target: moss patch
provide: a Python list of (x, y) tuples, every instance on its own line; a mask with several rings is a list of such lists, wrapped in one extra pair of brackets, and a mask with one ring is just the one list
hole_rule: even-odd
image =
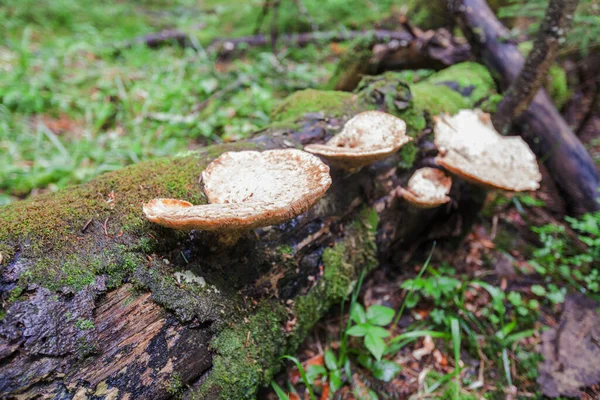
[(353, 110), (358, 110), (355, 96), (350, 93), (335, 91), (324, 91), (308, 89), (293, 94), (280, 103), (272, 112), (272, 119), (275, 121), (294, 121), (302, 118), (306, 113), (319, 112), (332, 117), (340, 117), (344, 115), (351, 115)]
[(560, 109), (564, 106), (571, 96), (571, 93), (568, 87), (567, 76), (565, 71), (559, 65), (551, 65), (545, 84), (545, 88), (552, 99), (556, 107)]
[(233, 327), (226, 328), (217, 335), (210, 344), (214, 352), (212, 372), (202, 386), (201, 393), (202, 398), (241, 399), (254, 399), (259, 387), (271, 381), (279, 365), (278, 358), (282, 355), (281, 349), (285, 348), (286, 336), (282, 328), (283, 323), (287, 318), (287, 313), (284, 307), (275, 303), (263, 302), (253, 314)]
[[(472, 107), (483, 100), (496, 90), (496, 86), (492, 77), (486, 68), (480, 64), (472, 62), (464, 62), (447, 68), (432, 75), (425, 81), (432, 84), (443, 84), (447, 82), (452, 82), (457, 83), (459, 87), (459, 91), (470, 91), (470, 93), (462, 97), (468, 101), (468, 104)], [(431, 94), (435, 95), (435, 91)]]
[(417, 109), (428, 112), (431, 115), (436, 115), (445, 112), (452, 114), (457, 113), (460, 109), (469, 108), (469, 101), (459, 93), (448, 87), (443, 85), (437, 85), (427, 81), (410, 86), (414, 97), (413, 98), (414, 105)]
[[(156, 197), (168, 197), (184, 199), (196, 204), (206, 203), (198, 183), (198, 178), (203, 168), (211, 159), (225, 151), (258, 147), (253, 143), (243, 143), (209, 148), (206, 152), (192, 153), (185, 156), (160, 159), (131, 166), (115, 172), (104, 174), (88, 184), (66, 189), (53, 194), (43, 195), (7, 206), (0, 207), (0, 249), (3, 266), (10, 262), (19, 251), (19, 258), (32, 260), (18, 282), (20, 287), (34, 282), (55, 291), (65, 286), (78, 290), (94, 282), (97, 275), (106, 275), (108, 288), (116, 287), (139, 265), (143, 263), (141, 252), (150, 252), (158, 246), (178, 239), (182, 233), (164, 229), (148, 222), (143, 215), (142, 203)], [(151, 237), (161, 237), (160, 243)]]
[(363, 269), (368, 272), (377, 266), (375, 237), (378, 221), (377, 213), (371, 209), (363, 209), (352, 226), (348, 228), (346, 239), (325, 250), (323, 257), (323, 264), (324, 270), (322, 279), (311, 289), (307, 295), (298, 298), (294, 307), (297, 322), (288, 346), (288, 353), (294, 351), (314, 325), (329, 308), (345, 299), (352, 289), (354, 282), (358, 277)]

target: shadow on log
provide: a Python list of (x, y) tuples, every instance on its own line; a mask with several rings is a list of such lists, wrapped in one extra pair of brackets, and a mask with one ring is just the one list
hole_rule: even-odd
[[(254, 398), (259, 387), (268, 384), (279, 367), (279, 356), (293, 353), (307, 333), (332, 304), (340, 303), (349, 293), (361, 271), (374, 269), (380, 262), (410, 258), (410, 249), (420, 242), (435, 237), (459, 238), (469, 226), (482, 203), (481, 191), (459, 181), (453, 188), (454, 205), (430, 210), (415, 210), (394, 195), (396, 186), (404, 184), (430, 150), (428, 105), (438, 107), (439, 91), (407, 86), (388, 77), (363, 86), (361, 93), (305, 91), (294, 94), (276, 109), (275, 124), (245, 142), (214, 146), (185, 155), (145, 162), (103, 175), (88, 184), (37, 197), (0, 208), (0, 293), (2, 302), (0, 330), (0, 395), (4, 398), (29, 398), (162, 399), (172, 397), (222, 399)], [(295, 147), (328, 139), (356, 112), (374, 107), (385, 109), (405, 119), (415, 140), (411, 152), (402, 152), (355, 174), (332, 169), (333, 184), (326, 196), (310, 211), (286, 223), (249, 233), (233, 248), (223, 249), (210, 232), (175, 232), (145, 221), (140, 204), (154, 197), (182, 198), (197, 204), (205, 203), (198, 178), (205, 165), (225, 151)], [(463, 90), (465, 66), (457, 66), (443, 71), (443, 82), (455, 82), (456, 94), (472, 107), (494, 93), (493, 82), (485, 69), (469, 64), (470, 77), (481, 83), (477, 90)], [(426, 88), (449, 88), (429, 83)]]

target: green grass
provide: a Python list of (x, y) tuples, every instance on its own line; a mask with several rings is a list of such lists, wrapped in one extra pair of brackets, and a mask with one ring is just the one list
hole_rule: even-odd
[[(277, 101), (296, 90), (321, 86), (326, 83), (335, 65), (327, 46), (311, 46), (301, 49), (281, 50), (276, 56), (264, 49), (254, 49), (237, 59), (224, 62), (203, 51), (166, 47), (154, 51), (138, 45), (115, 53), (115, 47), (137, 36), (166, 29), (178, 29), (191, 34), (204, 46), (217, 37), (252, 34), (263, 0), (246, 2), (226, 1), (163, 0), (94, 2), (90, 0), (0, 1), (0, 155), (0, 204), (5, 204), (40, 190), (51, 190), (86, 181), (101, 173), (151, 158), (175, 154), (207, 144), (243, 138), (269, 124), (271, 110)], [(380, 1), (359, 0), (326, 2), (325, 11), (317, 0), (303, 1), (318, 25), (328, 29), (349, 29), (366, 26), (389, 12), (390, 0)], [(279, 14), (280, 31), (305, 30), (308, 26), (298, 15), (292, 1), (284, 1)], [(268, 16), (262, 31), (269, 28)]]

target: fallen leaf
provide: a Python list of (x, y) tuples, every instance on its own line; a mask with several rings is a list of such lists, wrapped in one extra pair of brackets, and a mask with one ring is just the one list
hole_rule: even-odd
[(421, 360), (421, 358), (432, 353), (432, 352), (435, 348), (435, 345), (432, 338), (429, 335), (424, 337), (423, 343), (423, 347), (415, 350), (412, 353), (413, 357), (418, 360)]

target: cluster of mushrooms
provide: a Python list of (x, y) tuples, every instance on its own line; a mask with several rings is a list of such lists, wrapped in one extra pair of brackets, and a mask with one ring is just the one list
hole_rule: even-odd
[[(390, 156), (411, 140), (406, 134), (406, 122), (392, 115), (378, 111), (367, 111), (358, 114), (348, 121), (341, 132), (324, 144), (313, 144), (305, 146), (303, 151), (295, 149), (282, 149), (259, 152), (253, 151), (226, 152), (209, 164), (201, 175), (209, 205), (194, 205), (184, 200), (156, 198), (143, 205), (143, 211), (150, 221), (174, 229), (217, 231), (222, 244), (233, 245), (245, 233), (253, 229), (283, 223), (307, 211), (325, 194), (331, 184), (329, 168), (317, 155), (325, 159), (332, 165), (353, 173), (365, 166)], [(489, 115), (478, 110), (463, 110), (454, 116), (442, 115), (435, 118), (435, 144), (439, 152), (436, 161), (440, 168), (422, 168), (417, 170), (409, 180), (406, 188), (399, 188), (397, 192), (408, 202), (418, 207), (427, 208), (436, 207), (448, 202), (452, 180), (444, 171), (483, 186), (512, 191), (537, 190), (541, 176), (534, 154), (520, 137), (503, 137), (493, 128)]]

